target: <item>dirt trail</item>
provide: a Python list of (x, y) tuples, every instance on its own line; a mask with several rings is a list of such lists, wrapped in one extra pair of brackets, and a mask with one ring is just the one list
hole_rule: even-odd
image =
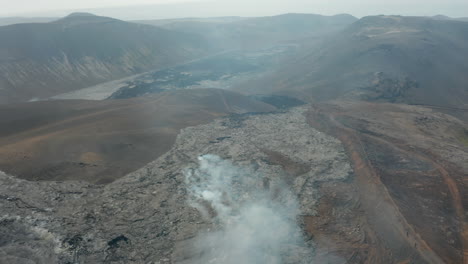
[(328, 112), (326, 113), (317, 108), (310, 110), (308, 114), (309, 121), (312, 125), (337, 137), (342, 141), (352, 161), (356, 177), (356, 182), (362, 190), (360, 193), (362, 204), (367, 213), (370, 222), (380, 234), (381, 238), (385, 240), (388, 245), (395, 250), (400, 250), (403, 246), (406, 250), (415, 251), (428, 263), (445, 263), (421, 237), (407, 221), (391, 197), (388, 191), (378, 176), (368, 159), (365, 151), (360, 140), (355, 131), (344, 126), (334, 119), (333, 113)]
[(404, 152), (412, 156), (416, 156), (421, 160), (423, 160), (433, 165), (438, 171), (442, 177), (450, 192), (452, 199), (452, 204), (455, 209), (457, 217), (460, 223), (460, 231), (461, 229), (460, 237), (462, 242), (463, 260), (463, 264), (468, 264), (468, 222), (467, 224), (464, 218), (465, 214), (461, 195), (456, 182), (446, 169), (432, 158), (426, 156), (415, 152), (406, 150), (405, 147), (400, 144), (396, 144), (375, 136), (371, 135), (364, 135), (373, 139), (381, 142), (394, 148), (397, 148), (399, 151)]
[(462, 241), (463, 259), (463, 264), (468, 264), (468, 223), (464, 220), (465, 214), (461, 196), (459, 190), (455, 181), (445, 169), (440, 165), (432, 160), (433, 165), (437, 168), (443, 177), (445, 182), (449, 189), (452, 197), (452, 201), (458, 218), (460, 223), (460, 227), (461, 231), (460, 236)]

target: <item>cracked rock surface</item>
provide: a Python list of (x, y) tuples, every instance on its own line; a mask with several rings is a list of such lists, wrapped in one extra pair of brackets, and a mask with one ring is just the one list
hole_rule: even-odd
[[(201, 155), (214, 154), (255, 174), (262, 175), (255, 184), (262, 186), (268, 185), (270, 189), (279, 184), (291, 191), (299, 206), (300, 215), (317, 215), (316, 207), (320, 194), (317, 185), (324, 182), (345, 181), (351, 174), (351, 169), (341, 143), (337, 140), (308, 126), (304, 115), (307, 105), (280, 113), (235, 115), (217, 120), (209, 124), (183, 129), (172, 149), (155, 161), (115, 182), (105, 186), (101, 186), (78, 182), (30, 182), (0, 173), (0, 263), (190, 263), (192, 239), (201, 232), (218, 227), (189, 204), (184, 170), (198, 168), (197, 158)], [(284, 263), (300, 263), (302, 254), (314, 254), (313, 240), (301, 245), (286, 245), (293, 254), (284, 259)]]

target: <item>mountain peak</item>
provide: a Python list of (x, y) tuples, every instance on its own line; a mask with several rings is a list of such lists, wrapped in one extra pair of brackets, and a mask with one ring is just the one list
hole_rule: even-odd
[(76, 25), (86, 23), (96, 23), (108, 21), (115, 21), (117, 20), (113, 18), (100, 16), (89, 13), (83, 12), (76, 12), (68, 15), (54, 22), (59, 23), (64, 23), (68, 25)]
[(434, 19), (441, 20), (451, 20), (452, 18), (445, 15), (439, 14), (431, 17)]
[(83, 12), (75, 12), (73, 13), (72, 13), (65, 17), (65, 18), (80, 17), (95, 17), (97, 16), (91, 13)]

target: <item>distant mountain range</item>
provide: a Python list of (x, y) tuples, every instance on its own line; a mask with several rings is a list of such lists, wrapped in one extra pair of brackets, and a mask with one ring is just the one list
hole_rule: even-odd
[(442, 15), (437, 15), (432, 17), (433, 19), (446, 20), (452, 20), (463, 21), (468, 22), (468, 17), (463, 17), (453, 18), (448, 16)]
[(162, 28), (126, 22), (111, 18), (95, 16), (90, 14), (77, 13), (51, 23), (18, 24), (0, 27), (0, 95), (0, 103), (19, 101), (25, 101), (36, 98), (42, 98), (92, 85), (146, 71), (150, 69), (166, 67), (208, 54), (211, 46), (203, 37), (197, 35), (170, 31)]
[(350, 15), (325, 16), (309, 14), (288, 14), (270, 17), (248, 18), (237, 17), (193, 18), (127, 22), (85, 13), (76, 13), (53, 22), (19, 24), (0, 27), (0, 37), (4, 40), (0, 44), (0, 103), (42, 99), (154, 69), (165, 68), (225, 50), (255, 50), (280, 44), (293, 44), (301, 47), (300, 52), (281, 63), (284, 67), (269, 76), (259, 76), (259, 80), (240, 84), (238, 89), (251, 93), (261, 93), (276, 92), (291, 93), (317, 100), (323, 100), (346, 96), (357, 96), (362, 99), (446, 106), (466, 105), (468, 76), (468, 23), (442, 15), (430, 17), (372, 16), (358, 19)]
[(243, 85), (243, 91), (266, 90), (258, 87), (271, 87), (270, 91), (290, 93), (297, 92), (299, 96), (306, 96), (315, 100), (325, 100), (347, 96), (357, 96), (363, 99), (456, 107), (467, 106), (468, 96), (468, 23), (449, 20), (440, 20), (422, 17), (380, 16), (372, 16), (361, 19), (327, 40), (320, 47), (306, 51), (295, 59), (285, 63), (282, 69), (261, 81)]
[(275, 43), (292, 41), (305, 40), (315, 37), (321, 37), (326, 34), (334, 33), (344, 28), (357, 20), (357, 18), (347, 14), (331, 16), (327, 16), (312, 14), (286, 14), (277, 16), (248, 18), (234, 17), (229, 17), (198, 19), (189, 18), (185, 19), (135, 21), (141, 23), (159, 26), (167, 29), (181, 32), (201, 34), (219, 45), (228, 48), (257, 48), (275, 44)]
[(305, 14), (289, 14), (271, 17), (251, 18), (227, 17), (229, 18), (168, 20), (160, 21), (140, 21), (140, 23), (154, 24), (158, 26), (145, 25), (121, 21), (113, 18), (101, 17), (86, 13), (74, 13), (62, 19), (47, 23), (36, 23), (18, 24), (0, 27), (0, 38), (5, 41), (0, 42), (0, 103), (41, 99), (87, 87), (100, 83), (125, 77), (150, 70), (167, 67), (222, 50), (237, 49), (254, 49), (276, 45), (283, 42), (296, 43), (300, 40), (315, 38), (341, 30), (357, 19), (349, 15), (326, 16)]

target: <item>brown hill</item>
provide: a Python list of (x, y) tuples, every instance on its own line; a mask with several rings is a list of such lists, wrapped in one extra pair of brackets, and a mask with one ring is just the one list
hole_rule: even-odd
[(48, 23), (40, 23), (18, 24), (0, 27), (0, 95), (0, 103), (20, 101), (25, 101), (36, 98), (45, 98), (62, 93), (142, 72), (150, 69), (165, 67), (189, 60), (206, 54), (210, 46), (202, 37), (191, 34), (174, 32), (165, 29), (126, 22), (115, 19), (87, 14), (77, 13), (56, 21)]
[(233, 113), (258, 112), (275, 110), (272, 106), (256, 101), (235, 93), (213, 89), (204, 90), (183, 90), (163, 93), (142, 98), (123, 100), (93, 101), (49, 101), (0, 106), (0, 170), (31, 180), (84, 180), (95, 183), (108, 183), (145, 165), (170, 149), (180, 129), (208, 122), (218, 117)]

